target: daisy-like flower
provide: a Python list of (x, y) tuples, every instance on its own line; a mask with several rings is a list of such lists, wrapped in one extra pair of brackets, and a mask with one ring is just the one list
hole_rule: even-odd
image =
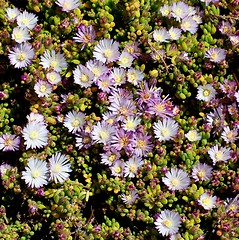
[(213, 110), (213, 112), (211, 112), (207, 115), (206, 120), (209, 125), (215, 128), (215, 130), (218, 130), (216, 131), (223, 129), (225, 126), (225, 122), (224, 124), (225, 119), (225, 115), (223, 111), (223, 106), (219, 105), (218, 107)]
[(188, 175), (184, 170), (176, 168), (171, 168), (170, 171), (168, 171), (162, 179), (163, 182), (169, 189), (174, 191), (177, 190), (181, 191), (187, 189), (190, 184), (190, 179)]
[(40, 80), (34, 85), (34, 89), (36, 93), (38, 96), (39, 97), (48, 97), (52, 92), (52, 85), (45, 81), (41, 80)]
[(209, 102), (213, 99), (214, 99), (216, 95), (216, 91), (212, 86), (211, 84), (205, 84), (207, 85), (202, 85), (198, 86), (197, 90), (198, 90), (196, 98), (199, 100), (200, 100), (204, 101)]
[(125, 47), (123, 51), (125, 51), (129, 53), (134, 59), (140, 56), (141, 54), (141, 52), (139, 48), (138, 49), (139, 44), (138, 42), (134, 42), (132, 43), (128, 43)]
[(162, 122), (160, 119), (159, 121), (154, 123), (153, 127), (155, 136), (159, 141), (162, 141), (173, 140), (176, 135), (178, 131), (179, 127), (178, 123), (174, 120), (170, 118), (163, 118)]
[(188, 31), (193, 34), (195, 34), (197, 32), (198, 26), (197, 22), (192, 18), (194, 17), (189, 16), (184, 18), (183, 19), (181, 23), (181, 28), (184, 32)]
[(10, 165), (6, 163), (2, 163), (0, 166), (0, 176), (2, 176), (6, 174), (9, 169), (10, 171), (13, 167)]
[(82, 44), (81, 50), (83, 50), (87, 45), (92, 43), (95, 42), (96, 34), (94, 29), (92, 25), (88, 26), (84, 25), (85, 24), (80, 24), (80, 26), (78, 28), (78, 32), (77, 32), (75, 37), (73, 37), (74, 41)]
[(106, 122), (104, 121), (100, 122), (97, 122), (97, 125), (94, 126), (92, 131), (91, 134), (92, 138), (96, 143), (100, 143), (107, 144), (111, 143), (113, 137), (115, 133), (115, 127), (114, 127)]
[(182, 2), (176, 2), (176, 3), (174, 2), (171, 7), (171, 15), (175, 18), (176, 18), (177, 21), (179, 21), (183, 19), (188, 16), (189, 8), (189, 7), (186, 3)]
[(118, 160), (119, 160), (120, 156), (121, 156), (119, 152), (118, 150), (117, 152), (117, 150), (113, 148), (109, 150), (105, 153), (100, 154), (101, 156), (101, 163), (105, 165), (112, 166), (115, 161)]
[(131, 83), (135, 86), (141, 83), (144, 77), (144, 76), (143, 72), (137, 69), (131, 68), (129, 69), (128, 70), (126, 75), (127, 77), (127, 81)]
[(170, 38), (170, 36), (168, 32), (165, 28), (160, 29), (154, 30), (153, 35), (153, 39), (157, 42), (168, 42), (168, 41)]
[(7, 8), (6, 11), (7, 15), (6, 16), (9, 21), (14, 21), (20, 13), (19, 9), (17, 8)]
[(26, 116), (26, 117), (29, 123), (30, 122), (35, 121), (39, 123), (43, 123), (45, 122), (44, 115), (37, 113), (31, 112), (30, 114)]
[(85, 114), (81, 112), (77, 112), (74, 110), (71, 111), (66, 114), (63, 125), (67, 128), (68, 128), (68, 131), (74, 133), (81, 130), (83, 126), (85, 123)]
[(114, 86), (119, 86), (125, 83), (126, 81), (126, 73), (125, 69), (121, 68), (119, 68), (113, 67), (111, 71), (109, 76), (113, 81)]
[(219, 31), (223, 34), (227, 35), (231, 33), (233, 26), (229, 21), (222, 21), (220, 27), (219, 26)]
[(84, 87), (86, 88), (91, 86), (93, 82), (94, 78), (94, 74), (86, 67), (80, 64), (76, 68), (73, 72), (74, 78), (74, 82), (82, 87)]
[(29, 64), (30, 66), (31, 61), (33, 58), (35, 54), (33, 49), (31, 45), (27, 43), (22, 43), (14, 47), (13, 48), (8, 55), (10, 62), (16, 68), (20, 68), (27, 67)]
[(126, 204), (130, 204), (129, 205), (133, 204), (136, 200), (138, 197), (139, 199), (138, 192), (137, 190), (130, 190), (129, 195), (123, 194), (121, 196), (122, 201)]
[(79, 0), (57, 0), (56, 3), (58, 6), (62, 8), (62, 11), (69, 12), (72, 10), (73, 10), (79, 7), (81, 3)]
[(67, 159), (66, 155), (65, 155), (58, 152), (54, 154), (53, 154), (49, 160), (49, 168), (50, 176), (49, 180), (53, 180), (55, 183), (59, 183), (58, 182), (62, 184), (64, 181), (68, 179), (70, 174), (68, 173), (72, 171), (71, 168), (71, 164), (70, 164), (68, 159)]
[(125, 131), (130, 131), (134, 132), (136, 131), (136, 127), (140, 124), (141, 120), (137, 117), (133, 116), (127, 116), (123, 121), (123, 122), (122, 126)]
[(111, 171), (113, 176), (122, 177), (124, 172), (123, 172), (125, 164), (124, 162), (120, 160), (116, 160), (110, 168)]
[(221, 136), (226, 143), (234, 143), (239, 137), (238, 138), (238, 133), (237, 129), (232, 129), (232, 130), (228, 127), (230, 126), (225, 126), (225, 127), (221, 135)]
[(108, 64), (106, 63), (114, 62), (118, 59), (120, 55), (119, 48), (119, 43), (115, 41), (112, 40), (114, 39), (103, 39), (99, 41), (99, 42), (94, 48), (93, 55), (96, 59), (102, 62)]
[(216, 196), (213, 196), (208, 193), (203, 193), (200, 197), (198, 201), (201, 206), (206, 210), (210, 210), (215, 207), (216, 203), (216, 198), (217, 200)]
[(229, 211), (235, 212), (233, 213), (239, 212), (239, 195), (235, 195), (237, 196), (234, 198), (227, 198), (225, 202), (224, 203), (226, 207), (226, 211), (228, 212)]
[(131, 66), (134, 59), (132, 55), (128, 52), (127, 51), (123, 51), (119, 57), (118, 62), (117, 62), (119, 66), (125, 68), (129, 68)]
[(30, 149), (40, 148), (47, 145), (48, 143), (48, 131), (45, 124), (40, 122), (35, 121), (31, 121), (33, 122), (30, 122), (23, 128), (22, 133), (23, 137), (25, 141), (24, 144), (26, 145), (26, 149), (32, 148)]
[(238, 46), (239, 44), (239, 35), (231, 35), (233, 36), (229, 36), (230, 41), (233, 46)]
[(164, 4), (161, 8), (160, 6), (160, 10), (159, 10), (162, 15), (162, 16), (169, 17), (171, 13), (171, 6), (170, 6), (166, 4)]
[(67, 64), (66, 60), (64, 56), (64, 54), (54, 52), (56, 51), (54, 50), (50, 50), (52, 51), (46, 50), (43, 55), (43, 56), (40, 57), (40, 63), (43, 67), (45, 69), (52, 69), (57, 72), (61, 72), (63, 68), (67, 68)]
[(97, 60), (90, 60), (86, 62), (86, 66), (94, 75), (94, 80), (98, 80), (96, 79), (104, 73), (107, 73), (108, 71), (108, 67), (103, 63)]
[(155, 222), (154, 223), (156, 226), (156, 228), (159, 232), (161, 234), (164, 236), (169, 236), (178, 232), (179, 228), (181, 225), (181, 218), (179, 214), (179, 213), (173, 211), (167, 210), (163, 210), (157, 218)]
[(197, 15), (193, 15), (192, 17), (194, 21), (195, 20), (197, 24), (201, 24), (202, 22), (202, 17), (201, 16), (196, 14)]
[(33, 188), (35, 188), (33, 187), (39, 188), (48, 183), (48, 170), (47, 163), (44, 161), (40, 160), (36, 158), (30, 158), (28, 161), (25, 171), (22, 172), (22, 179), (24, 179), (27, 185)]
[(134, 178), (136, 175), (138, 171), (144, 164), (144, 162), (141, 157), (138, 157), (134, 156), (132, 157), (125, 163), (124, 172), (124, 176), (127, 177)]
[(181, 29), (173, 27), (171, 27), (168, 31), (168, 33), (170, 37), (171, 40), (178, 40), (181, 36), (182, 32)]
[(209, 165), (204, 163), (202, 164), (203, 163), (199, 163), (193, 167), (192, 172), (192, 176), (195, 180), (196, 182), (199, 181), (208, 181), (212, 176), (212, 172), (213, 168)]
[(26, 41), (31, 39), (30, 35), (29, 34), (28, 29), (23, 27), (15, 27), (12, 32), (12, 39), (16, 41), (17, 43), (21, 43), (26, 42)]
[(213, 162), (213, 166), (214, 165), (218, 162), (226, 162), (231, 158), (232, 150), (230, 148), (226, 147), (220, 147), (220, 149), (217, 143), (216, 145), (210, 148), (208, 152), (209, 155)]
[(95, 83), (99, 88), (100, 89), (104, 92), (109, 93), (111, 92), (111, 88), (113, 84), (113, 81), (108, 74), (102, 74), (95, 82)]
[(61, 76), (58, 72), (52, 71), (51, 71), (46, 74), (46, 78), (50, 84), (55, 85), (57, 85), (60, 81), (61, 83)]
[(209, 59), (212, 62), (219, 63), (224, 60), (225, 60), (226, 56), (226, 51), (225, 49), (217, 48), (211, 48), (207, 50), (205, 54), (205, 57)]
[(133, 146), (134, 150), (134, 154), (139, 157), (146, 156), (151, 150), (152, 152), (153, 146), (150, 140), (151, 138), (151, 136), (146, 133), (147, 134), (139, 133), (134, 133)]
[(8, 151), (14, 151), (19, 150), (20, 141), (20, 137), (15, 135), (16, 134), (9, 134), (8, 133), (0, 135), (0, 150), (5, 151), (3, 152)]
[(201, 137), (196, 130), (191, 130), (186, 134), (185, 133), (185, 137), (191, 142), (194, 142), (202, 139), (201, 138)]
[(38, 20), (38, 18), (35, 14), (31, 13), (30, 13), (25, 10), (24, 12), (19, 14), (17, 17), (17, 22), (18, 26), (23, 27), (25, 27), (31, 30), (34, 28)]

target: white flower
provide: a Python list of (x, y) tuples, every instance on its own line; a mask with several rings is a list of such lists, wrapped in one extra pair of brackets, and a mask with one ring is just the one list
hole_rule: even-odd
[(176, 18), (177, 21), (179, 21), (184, 18), (188, 16), (189, 11), (189, 7), (186, 3), (182, 2), (179, 2), (175, 3), (175, 1), (172, 5), (171, 10), (171, 15), (175, 18)]
[(157, 218), (155, 222), (154, 223), (156, 226), (156, 228), (159, 232), (161, 234), (164, 236), (169, 236), (178, 232), (179, 228), (181, 225), (181, 218), (179, 214), (179, 213), (173, 211), (167, 210), (163, 210)]
[(49, 166), (50, 176), (49, 180), (53, 180), (56, 183), (62, 183), (69, 178), (69, 172), (71, 172), (71, 165), (66, 157), (67, 156), (58, 152), (54, 154), (53, 154), (49, 160)]
[(125, 69), (121, 68), (119, 68), (113, 67), (110, 73), (110, 75), (109, 75), (112, 80), (113, 80), (114, 86), (119, 86), (125, 83), (126, 81), (126, 73)]
[(40, 57), (40, 64), (44, 67), (42, 68), (47, 69), (51, 68), (57, 72), (61, 72), (63, 68), (67, 68), (67, 64), (66, 60), (64, 56), (64, 54), (54, 52), (56, 51), (54, 50), (50, 50), (52, 51), (46, 50), (43, 55), (43, 56)]
[(154, 40), (157, 42), (168, 42), (168, 41), (170, 38), (170, 36), (168, 32), (165, 28), (161, 28), (163, 29), (154, 30), (153, 35)]
[(40, 97), (47, 97), (51, 94), (52, 90), (52, 85), (45, 81), (41, 80), (39, 80), (36, 84), (35, 82), (34, 89), (35, 91), (39, 98)]
[(74, 110), (71, 111), (66, 114), (63, 125), (67, 128), (68, 128), (69, 132), (73, 132), (74, 133), (81, 130), (83, 126), (85, 123), (85, 114), (81, 112), (77, 112)]
[(126, 204), (130, 204), (130, 205), (135, 202), (138, 197), (139, 197), (137, 191), (138, 190), (130, 190), (129, 195), (123, 194), (121, 196), (122, 201)]
[(7, 8), (6, 11), (7, 15), (6, 16), (9, 21), (14, 21), (20, 13), (19, 9), (17, 8)]
[(90, 60), (86, 62), (86, 66), (94, 75), (94, 80), (95, 80), (104, 73), (107, 73), (108, 71), (108, 70), (107, 66), (103, 63), (97, 60)]
[(236, 129), (232, 129), (232, 130), (228, 127), (230, 126), (225, 126), (225, 127), (221, 135), (222, 139), (227, 143), (233, 143), (239, 138), (238, 135), (238, 131)]
[(217, 48), (210, 48), (210, 49), (206, 51), (205, 56), (207, 59), (208, 57), (210, 61), (213, 62), (218, 63), (222, 61), (226, 58), (226, 51), (225, 49)]
[(122, 126), (124, 130), (129, 131), (135, 132), (137, 127), (140, 123), (141, 122), (140, 118), (133, 116), (127, 116), (123, 121), (123, 122)]
[(186, 134), (185, 135), (185, 136), (189, 141), (194, 142), (202, 139), (201, 138), (201, 137), (196, 130), (191, 130)]
[(141, 157), (138, 157), (134, 156), (132, 157), (125, 163), (124, 172), (124, 176), (127, 177), (127, 176), (131, 178), (134, 178), (136, 175), (138, 171), (142, 166), (143, 164), (144, 166), (144, 162)]
[(127, 81), (131, 83), (135, 86), (141, 83), (144, 77), (144, 76), (143, 72), (137, 69), (132, 68), (128, 69), (128, 70), (126, 74), (127, 78)]
[(211, 195), (207, 193), (203, 193), (200, 197), (198, 201), (201, 206), (204, 206), (202, 207), (206, 210), (210, 210), (215, 207), (216, 203), (216, 196), (211, 196)]
[(30, 114), (26, 116), (26, 117), (28, 121), (28, 122), (35, 121), (40, 123), (44, 123), (45, 119), (44, 120), (44, 115), (37, 113), (31, 112)]
[(218, 162), (226, 162), (231, 158), (231, 154), (232, 152), (230, 148), (224, 147), (220, 147), (220, 149), (217, 143), (216, 145), (210, 148), (208, 152), (209, 155), (213, 162), (213, 166), (214, 165)]
[(198, 90), (196, 98), (199, 100), (202, 100), (208, 102), (215, 98), (216, 94), (216, 90), (213, 88), (211, 84), (205, 84), (207, 85), (199, 86), (198, 86), (197, 90)]
[(24, 12), (19, 14), (17, 17), (17, 22), (18, 26), (23, 27), (25, 27), (31, 30), (34, 28), (38, 20), (38, 18), (35, 14), (31, 13), (29, 13), (25, 10)]
[(111, 171), (113, 176), (121, 177), (123, 176), (123, 172), (125, 164), (124, 162), (120, 160), (116, 160), (110, 168)]
[(171, 6), (170, 6), (166, 4), (164, 4), (160, 9), (160, 11), (162, 15), (163, 16), (169, 17), (168, 16), (170, 15), (171, 11)]
[(118, 49), (119, 49), (119, 43), (110, 39), (103, 39), (99, 41), (99, 42), (94, 48), (93, 55), (96, 59), (104, 63), (108, 63), (116, 61), (119, 57), (120, 53)]
[(97, 125), (95, 125), (91, 133), (92, 137), (93, 140), (98, 143), (109, 144), (111, 142), (112, 138), (112, 137), (115, 133), (115, 128), (106, 122), (104, 121), (100, 122), (97, 122)]
[(35, 54), (33, 49), (31, 45), (26, 43), (22, 43), (14, 47), (13, 48), (8, 55), (11, 64), (14, 65), (15, 68), (22, 68), (27, 66), (30, 65), (31, 61), (33, 58)]
[(0, 176), (2, 176), (6, 174), (9, 169), (10, 171), (13, 167), (10, 165), (6, 163), (2, 163), (0, 166)]
[(188, 31), (193, 34), (195, 34), (197, 32), (198, 26), (197, 22), (192, 18), (194, 17), (187, 16), (189, 17), (185, 17), (182, 21), (181, 25), (181, 29), (185, 32)]
[(73, 72), (74, 77), (74, 81), (75, 83), (81, 85), (79, 86), (84, 87), (86, 88), (91, 86), (93, 82), (94, 78), (94, 74), (86, 67), (80, 64), (76, 68)]
[(68, 12), (77, 8), (78, 8), (81, 3), (79, 0), (57, 0), (56, 3), (56, 4), (62, 8), (62, 11)]
[(181, 29), (173, 27), (171, 27), (168, 31), (169, 35), (171, 40), (178, 40), (181, 36), (182, 32)]
[(188, 175), (184, 170), (175, 168), (171, 168), (170, 171), (168, 171), (162, 179), (163, 183), (171, 190), (177, 190), (181, 191), (187, 189), (190, 183), (190, 179)]
[(33, 148), (31, 149), (40, 148), (47, 145), (48, 143), (48, 131), (45, 124), (39, 122), (33, 121), (31, 122), (30, 122), (23, 128), (22, 133), (23, 137), (25, 141), (24, 144), (26, 145), (26, 149)]
[(203, 163), (199, 163), (193, 167), (192, 172), (192, 176), (195, 180), (196, 181), (208, 181), (212, 176), (212, 172), (213, 168), (209, 165), (204, 163), (202, 164)]
[(24, 179), (27, 185), (33, 188), (34, 187), (39, 188), (48, 183), (47, 178), (48, 180), (47, 174), (48, 176), (48, 171), (47, 164), (45, 161), (39, 160), (36, 158), (30, 158), (25, 169), (26, 170), (22, 172), (22, 179)]
[(126, 68), (131, 66), (134, 59), (132, 55), (128, 52), (127, 51), (123, 51), (120, 56), (118, 60), (118, 65), (119, 63), (120, 67)]
[(159, 120), (158, 122), (154, 123), (153, 127), (155, 135), (156, 138), (160, 141), (162, 141), (173, 140), (174, 138), (177, 134), (179, 127), (178, 123), (174, 120), (170, 118), (163, 118), (163, 120), (161, 121)]
[(28, 29), (23, 27), (15, 27), (12, 32), (12, 39), (16, 41), (17, 43), (21, 43), (26, 42), (26, 41), (31, 39), (30, 35), (29, 34)]
[(46, 77), (49, 83), (53, 85), (57, 85), (60, 81), (61, 83), (61, 76), (58, 72), (52, 71), (50, 73), (49, 71), (46, 75)]

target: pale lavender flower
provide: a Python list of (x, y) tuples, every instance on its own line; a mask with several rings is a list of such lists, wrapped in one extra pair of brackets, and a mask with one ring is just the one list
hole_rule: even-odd
[(130, 204), (129, 205), (133, 204), (136, 200), (137, 199), (139, 198), (138, 193), (138, 191), (136, 190), (130, 190), (129, 193), (129, 195), (123, 194), (121, 196), (122, 201), (126, 204)]
[(185, 133), (185, 137), (191, 142), (193, 142), (201, 140), (202, 137), (200, 136), (196, 130), (190, 130), (186, 135)]
[(168, 31), (168, 33), (170, 37), (171, 40), (177, 40), (181, 37), (182, 31), (181, 29), (173, 27), (171, 27)]
[(120, 159), (120, 155), (121, 156), (119, 151), (113, 148), (110, 148), (109, 150), (104, 153), (102, 153), (100, 154), (101, 158), (101, 162), (99, 162), (105, 165), (112, 166), (114, 162)]
[(129, 69), (128, 70), (126, 75), (127, 77), (127, 81), (131, 83), (135, 86), (141, 83), (144, 77), (144, 76), (143, 72), (137, 69), (131, 68)]
[(196, 182), (199, 181), (206, 181), (210, 180), (210, 179), (212, 176), (212, 172), (213, 168), (209, 165), (204, 163), (200, 163), (200, 161), (198, 164), (193, 167), (192, 172), (192, 178), (194, 178)]
[(19, 27), (25, 27), (31, 30), (36, 26), (38, 19), (38, 18), (35, 14), (27, 12), (25, 9), (24, 12), (19, 14), (17, 17), (17, 23)]
[(103, 39), (99, 41), (99, 42), (94, 48), (93, 54), (94, 58), (95, 58), (100, 61), (107, 64), (107, 63), (114, 62), (118, 59), (120, 54), (119, 49), (119, 43), (115, 41), (112, 39)]
[(193, 34), (195, 34), (196, 33), (198, 29), (198, 25), (196, 21), (193, 19), (194, 18), (189, 16), (184, 18), (183, 19), (181, 23), (181, 28), (184, 32), (188, 31)]
[(82, 44), (81, 50), (83, 50), (87, 45), (92, 43), (95, 42), (96, 34), (94, 29), (92, 25), (88, 26), (84, 25), (85, 24), (80, 24), (80, 26), (78, 28), (78, 32), (77, 32), (75, 37), (73, 37), (74, 41)]
[(219, 48), (215, 48), (211, 47), (213, 48), (208, 49), (205, 54), (205, 57), (209, 59), (212, 62), (219, 63), (224, 60), (225, 60), (226, 56), (226, 50), (224, 49)]
[(35, 91), (39, 98), (40, 97), (48, 97), (52, 92), (52, 85), (47, 82), (42, 80), (37, 80), (39, 81), (35, 83), (34, 88)]
[(20, 13), (19, 9), (17, 8), (7, 8), (6, 11), (7, 15), (6, 16), (9, 21), (13, 22), (17, 17)]
[(30, 114), (26, 116), (26, 117), (29, 123), (30, 122), (35, 121), (39, 123), (43, 123), (43, 125), (45, 121), (44, 116), (44, 115), (38, 113), (32, 112)]
[(213, 110), (213, 112), (211, 112), (207, 115), (206, 120), (209, 125), (214, 128), (216, 129), (214, 130), (220, 131), (224, 128), (225, 124), (225, 115), (223, 111), (223, 106), (219, 105), (218, 107)]
[(68, 112), (64, 119), (64, 121), (63, 125), (67, 128), (68, 128), (68, 131), (71, 132), (75, 133), (81, 130), (83, 127), (85, 123), (85, 114), (81, 112), (76, 112), (75, 110), (71, 110), (73, 111)]
[(51, 71), (46, 74), (46, 78), (50, 84), (55, 85), (56, 85), (61, 82), (61, 77), (60, 73), (59, 73), (55, 71)]
[(177, 21), (181, 21), (183, 19), (188, 16), (189, 8), (189, 7), (186, 3), (179, 1), (181, 2), (176, 2), (176, 3), (174, 2), (171, 7), (171, 15), (175, 18), (176, 18)]
[(111, 70), (109, 77), (113, 80), (113, 85), (116, 86), (114, 87), (119, 86), (123, 84), (126, 83), (126, 70), (120, 67), (113, 67)]
[(13, 167), (10, 165), (6, 163), (2, 163), (0, 166), (0, 176), (2, 176), (6, 174), (9, 169), (10, 171)]
[(160, 6), (160, 10), (159, 10), (162, 15), (162, 16), (169, 17), (171, 13), (171, 6), (167, 5), (169, 4), (164, 4), (161, 8)]
[(234, 128), (234, 129), (231, 130), (229, 127), (230, 126), (225, 126), (223, 131), (221, 135), (222, 139), (227, 143), (233, 143), (239, 138), (238, 135), (238, 130)]
[(231, 160), (231, 156), (232, 152), (231, 148), (225, 147), (220, 147), (220, 149), (217, 143), (216, 145), (210, 148), (208, 152), (209, 155), (213, 162), (213, 165), (216, 165), (217, 162), (227, 162), (230, 158)]
[(141, 54), (141, 52), (139, 48), (138, 49), (139, 44), (138, 42), (134, 42), (132, 43), (128, 43), (125, 47), (123, 51), (127, 51), (134, 59), (140, 56)]
[(153, 147), (153, 146), (150, 140), (151, 138), (151, 136), (146, 133), (146, 134), (141, 133), (137, 132), (133, 134), (134, 138), (133, 139), (133, 144), (134, 154), (139, 157), (146, 157), (149, 152), (152, 151)]
[(80, 6), (81, 2), (82, 1), (76, 0), (57, 0), (56, 3), (58, 6), (62, 8), (62, 11), (69, 12), (73, 10), (78, 8)]
[(132, 63), (134, 59), (132, 55), (128, 52), (127, 51), (123, 51), (119, 57), (118, 62), (117, 62), (119, 66), (123, 68), (127, 68), (131, 67)]
[(229, 36), (230, 41), (233, 46), (238, 46), (239, 44), (239, 35), (231, 35), (233, 36)]
[(123, 173), (125, 172), (123, 172), (125, 164), (124, 162), (120, 160), (116, 160), (113, 164), (114, 165), (110, 166), (111, 174), (112, 176), (123, 177)]
[(217, 197), (215, 196), (213, 196), (208, 193), (203, 193), (200, 197), (198, 201), (199, 204), (206, 210), (210, 210), (216, 206), (216, 201)]
[(140, 123), (141, 121), (139, 117), (133, 116), (127, 116), (124, 120), (123, 118), (122, 128), (126, 131), (130, 131), (135, 132), (137, 127)]
[(168, 32), (165, 28), (161, 28), (163, 29), (158, 29), (153, 31), (153, 38), (156, 42), (160, 42), (160, 43), (164, 42), (168, 42), (170, 38), (170, 34)]
[(29, 34), (28, 29), (24, 27), (22, 27), (16, 26), (18, 27), (13, 28), (12, 35), (12, 39), (16, 41), (17, 43), (21, 43), (26, 42), (26, 41), (31, 39), (30, 35)]
[(13, 48), (8, 55), (11, 64), (14, 65), (15, 68), (21, 68), (26, 67), (31, 64), (31, 62), (35, 54), (31, 44), (26, 43), (22, 43), (18, 45), (17, 45), (14, 47)]
[(5, 151), (3, 152), (8, 151), (14, 151), (19, 150), (20, 142), (20, 137), (15, 135), (16, 134), (9, 134), (8, 133), (0, 135), (0, 150)]
[(108, 74), (102, 74), (102, 75), (98, 77), (98, 78), (95, 82), (95, 83), (103, 92), (110, 93), (113, 83), (113, 81)]
[(81, 64), (76, 67), (76, 68), (73, 72), (74, 78), (74, 82), (82, 87), (86, 88), (91, 86), (93, 83), (94, 78), (94, 74), (86, 67)]
[(89, 60), (86, 62), (86, 66), (94, 75), (94, 81), (100, 76), (104, 73), (108, 73), (108, 67), (103, 63), (97, 60)]
[(231, 33), (233, 26), (229, 21), (222, 21), (220, 25), (219, 30), (221, 33), (226, 35)]

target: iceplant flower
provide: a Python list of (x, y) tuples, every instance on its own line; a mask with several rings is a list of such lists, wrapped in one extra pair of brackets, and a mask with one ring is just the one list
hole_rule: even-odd
[(213, 196), (208, 193), (203, 193), (200, 197), (198, 201), (199, 204), (206, 210), (210, 210), (215, 207), (216, 203), (216, 196)]
[(213, 88), (212, 84), (205, 84), (207, 85), (202, 85), (198, 86), (197, 90), (198, 90), (196, 98), (199, 100), (205, 101), (208, 102), (215, 98), (216, 94), (216, 90)]
[(25, 10), (24, 12), (20, 13), (17, 17), (17, 25), (20, 27), (25, 27), (29, 29), (30, 30), (32, 30), (35, 26), (37, 24), (38, 18), (35, 14), (31, 13), (30, 13)]
[(195, 179), (195, 182), (200, 181), (206, 181), (210, 180), (210, 179), (212, 176), (212, 172), (213, 168), (209, 165), (204, 163), (200, 163), (200, 162), (192, 168), (192, 178)]
[(190, 184), (190, 179), (188, 175), (184, 170), (176, 168), (171, 168), (170, 171), (168, 171), (162, 179), (163, 183), (171, 190), (177, 190), (181, 191), (187, 189)]
[(66, 114), (63, 125), (67, 128), (69, 132), (76, 133), (78, 131), (80, 131), (85, 123), (85, 114), (81, 112), (77, 112), (74, 110), (71, 111)]
[(208, 152), (209, 155), (213, 162), (213, 165), (216, 165), (217, 162), (226, 162), (231, 158), (232, 150), (230, 148), (226, 147), (220, 147), (220, 149), (218, 144), (216, 144), (216, 145), (210, 148)]
[(33, 187), (39, 188), (48, 183), (48, 171), (47, 162), (36, 158), (30, 158), (28, 161), (26, 168), (25, 166), (25, 171), (22, 172), (22, 179), (24, 179), (27, 185), (30, 187), (35, 188)]
[(179, 214), (179, 213), (169, 210), (166, 209), (166, 210), (161, 211), (160, 215), (159, 215), (154, 223), (156, 226), (157, 231), (164, 236), (170, 236), (170, 235), (178, 233), (179, 229), (179, 228), (181, 225), (181, 218)]
[(53, 180), (56, 183), (62, 183), (69, 178), (70, 174), (68, 174), (72, 171), (71, 168), (71, 164), (70, 164), (68, 159), (67, 159), (66, 155), (59, 153), (61, 152), (56, 152), (58, 153), (53, 154), (49, 160), (49, 168), (50, 176), (49, 180)]
[(24, 127), (22, 131), (22, 135), (25, 141), (24, 144), (26, 145), (26, 149), (32, 148), (30, 149), (40, 148), (46, 146), (48, 143), (48, 131), (45, 124), (35, 121), (31, 121)]
[(16, 134), (9, 134), (8, 133), (0, 135), (0, 150), (5, 151), (3, 152), (8, 151), (14, 151), (19, 150), (20, 141), (20, 137), (15, 135)]
[(139, 196), (138, 195), (138, 191), (136, 190), (130, 190), (129, 194), (128, 195), (124, 194), (121, 195), (121, 199), (125, 204), (129, 204), (130, 205), (134, 203)]
[(30, 35), (29, 34), (28, 29), (23, 27), (18, 27), (18, 26), (14, 28), (12, 32), (12, 39), (16, 41), (17, 43), (21, 43), (26, 42), (26, 41), (31, 39)]
[(208, 49), (205, 54), (205, 57), (209, 59), (210, 61), (215, 63), (219, 63), (224, 60), (225, 60), (226, 56), (226, 50), (224, 49), (219, 48), (215, 48), (211, 47), (213, 48)]
[(196, 130), (191, 130), (186, 134), (185, 133), (185, 137), (191, 142), (194, 142), (202, 139), (201, 138), (201, 137)]
[(57, 0), (55, 3), (60, 7), (62, 8), (62, 11), (67, 12), (69, 12), (79, 7), (81, 3), (81, 1), (77, 0)]
[(6, 11), (6, 15), (7, 13), (6, 17), (10, 22), (11, 20), (11, 22), (15, 20), (20, 13), (20, 12), (18, 8), (7, 8)]
[(176, 135), (178, 131), (179, 127), (178, 123), (174, 120), (170, 118), (163, 118), (162, 122), (160, 119), (159, 121), (154, 123), (153, 127), (155, 136), (159, 141), (162, 141), (173, 140)]

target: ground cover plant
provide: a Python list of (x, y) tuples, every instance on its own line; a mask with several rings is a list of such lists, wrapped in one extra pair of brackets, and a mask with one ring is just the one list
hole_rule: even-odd
[(0, 239), (73, 239), (126, 239), (130, 240), (151, 239), (189, 239), (239, 239), (239, 173), (238, 169), (239, 141), (239, 69), (238, 65), (239, 41), (239, 0), (193, 0), (189, 1), (165, 0), (89, 0), (43, 0), (14, 1), (0, 0), (0, 154)]

